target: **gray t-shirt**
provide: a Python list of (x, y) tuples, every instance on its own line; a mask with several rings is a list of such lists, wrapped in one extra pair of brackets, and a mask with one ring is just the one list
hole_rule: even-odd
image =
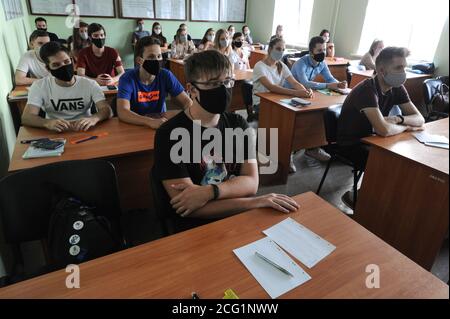
[(91, 108), (93, 104), (105, 100), (105, 96), (99, 85), (94, 81), (83, 77), (75, 76), (76, 81), (74, 85), (70, 87), (63, 87), (57, 84), (53, 76), (49, 76), (34, 82), (29, 91), (28, 98), (28, 104), (41, 108), (46, 114), (46, 119), (57, 119), (74, 120), (85, 117), (91, 117)]

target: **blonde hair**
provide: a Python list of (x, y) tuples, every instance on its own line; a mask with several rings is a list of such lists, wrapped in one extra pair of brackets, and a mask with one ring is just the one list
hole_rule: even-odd
[[(222, 50), (220, 44), (220, 39), (224, 33), (225, 34), (228, 35), (228, 31), (223, 29), (221, 29), (216, 32), (216, 33), (214, 41), (214, 47), (217, 51), (222, 52)], [(227, 48), (226, 48), (224, 53), (225, 55), (229, 55), (231, 52), (232, 48), (230, 43)]]

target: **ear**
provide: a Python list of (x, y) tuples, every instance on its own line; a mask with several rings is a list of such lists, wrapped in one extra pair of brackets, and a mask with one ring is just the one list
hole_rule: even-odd
[(138, 56), (135, 61), (136, 61), (136, 63), (142, 66), (143, 65), (145, 61), (142, 57)]

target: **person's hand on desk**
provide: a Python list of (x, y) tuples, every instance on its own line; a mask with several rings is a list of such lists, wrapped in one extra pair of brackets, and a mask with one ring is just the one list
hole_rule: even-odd
[(87, 131), (91, 128), (95, 126), (99, 121), (100, 120), (96, 117), (95, 116), (87, 118), (82, 118), (77, 120), (70, 123), (71, 125), (71, 129), (74, 131)]
[(313, 90), (311, 89), (301, 89), (296, 91), (296, 95), (294, 96), (301, 98), (313, 98), (314, 96)]
[(148, 117), (147, 122), (147, 126), (151, 128), (156, 130), (157, 129), (163, 124), (166, 122), (167, 122), (167, 118), (163, 117), (159, 118), (156, 118)]
[(69, 131), (67, 130), (71, 129), (71, 123), (63, 119), (54, 119), (52, 120), (47, 120), (44, 125), (45, 128), (49, 130), (58, 132), (59, 133), (66, 131)]
[(348, 84), (347, 81), (341, 81), (343, 82), (339, 82), (337, 85), (339, 89), (346, 89), (348, 88)]
[(97, 83), (101, 86), (113, 85), (113, 80), (111, 76), (108, 74), (100, 74), (96, 79)]
[(410, 132), (415, 132), (424, 131), (425, 129), (425, 127), (421, 126), (423, 127), (419, 127), (407, 126), (407, 130), (405, 131)]
[(276, 210), (286, 214), (296, 212), (299, 208), (299, 206), (293, 199), (286, 195), (280, 194), (270, 194), (254, 198), (255, 208), (272, 208)]
[(197, 210), (205, 206), (208, 202), (214, 198), (214, 191), (212, 186), (202, 186), (187, 184), (179, 184), (175, 185), (172, 185), (172, 188), (182, 192), (176, 196), (172, 199), (170, 203), (177, 214), (178, 214), (182, 217), (186, 217), (188, 216)]

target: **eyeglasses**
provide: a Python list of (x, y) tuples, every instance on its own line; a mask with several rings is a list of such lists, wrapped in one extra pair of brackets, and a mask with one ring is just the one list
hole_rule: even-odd
[(235, 83), (235, 79), (233, 78), (227, 78), (223, 81), (219, 81), (201, 82), (193, 82), (193, 84), (199, 84), (203, 85), (212, 89), (215, 88), (222, 86), (222, 85), (226, 87), (227, 88), (233, 88)]

